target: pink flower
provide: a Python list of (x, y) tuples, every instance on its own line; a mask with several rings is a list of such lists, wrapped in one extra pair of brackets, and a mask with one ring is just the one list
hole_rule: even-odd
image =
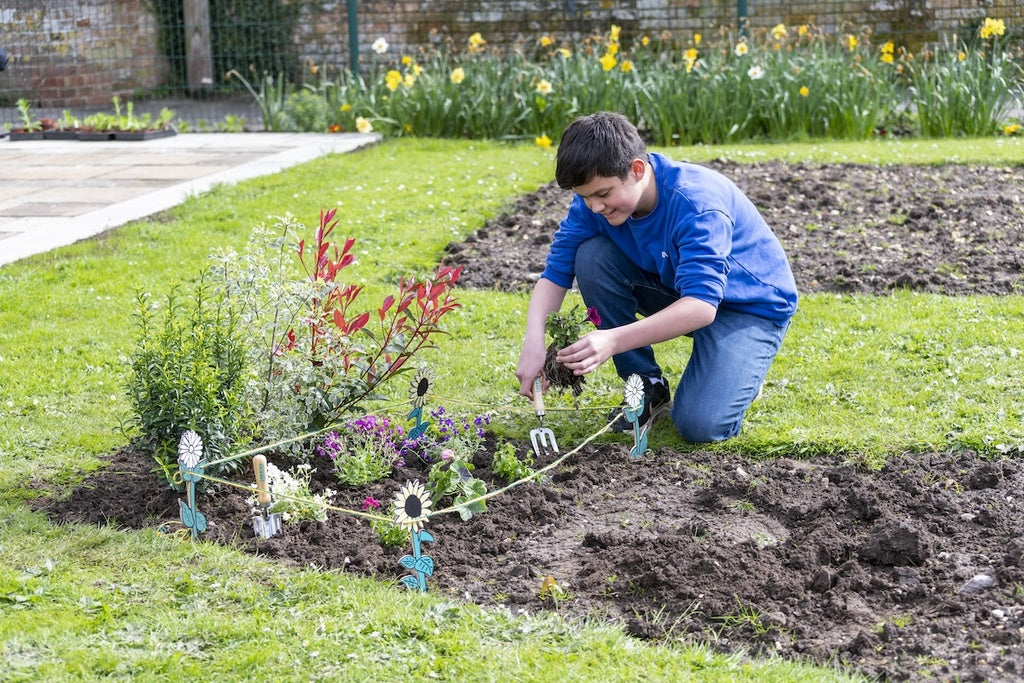
[(444, 449), (441, 453), (441, 457), (442, 461), (449, 462), (455, 459), (455, 452), (451, 449)]
[(378, 509), (381, 507), (382, 503), (376, 499), (371, 496), (367, 496), (364, 500), (362, 504), (362, 510), (366, 511), (370, 509)]
[(601, 322), (601, 319), (596, 308), (592, 307), (587, 309), (586, 316), (587, 320), (596, 326), (600, 326)]

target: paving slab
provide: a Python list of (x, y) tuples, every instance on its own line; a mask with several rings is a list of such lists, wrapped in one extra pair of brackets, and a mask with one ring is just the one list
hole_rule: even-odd
[(82, 240), (167, 209), (218, 184), (229, 184), (279, 171), (331, 153), (346, 153), (380, 141), (379, 134), (251, 133), (190, 133), (146, 141), (81, 142), (77, 141), (20, 141), (0, 140), (0, 266)]

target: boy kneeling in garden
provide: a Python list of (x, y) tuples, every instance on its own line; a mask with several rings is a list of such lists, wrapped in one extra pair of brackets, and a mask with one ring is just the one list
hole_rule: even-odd
[[(645, 405), (638, 422), (643, 427), (669, 411), (683, 439), (694, 443), (724, 440), (739, 433), (746, 410), (755, 399), (798, 305), (794, 277), (781, 245), (751, 201), (726, 177), (702, 166), (678, 162), (648, 151), (635, 126), (619, 114), (601, 112), (574, 120), (563, 134), (556, 156), (556, 183), (575, 192), (566, 217), (555, 232), (544, 269), (533, 291), (528, 308), (525, 336), (516, 373), (522, 395), (533, 397), (533, 381), (541, 374), (546, 352), (545, 327), (548, 313), (558, 311), (574, 279), (587, 306), (597, 309), (601, 326), (558, 352), (556, 359), (579, 376), (590, 373), (610, 357), (621, 379), (637, 373), (644, 379)], [(673, 397), (650, 345), (683, 336), (693, 337), (692, 352)], [(621, 414), (611, 426), (617, 433), (632, 430), (632, 424)]]

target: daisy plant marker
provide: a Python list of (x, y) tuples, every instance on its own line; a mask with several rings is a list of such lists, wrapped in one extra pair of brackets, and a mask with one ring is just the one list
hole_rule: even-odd
[(181, 520), (185, 528), (190, 530), (192, 539), (196, 539), (199, 533), (204, 532), (207, 527), (206, 516), (196, 509), (195, 494), (195, 485), (202, 477), (204, 464), (202, 439), (195, 431), (187, 430), (179, 440), (178, 453), (179, 470), (186, 487), (187, 502), (179, 500)]
[(423, 485), (418, 480), (404, 484), (394, 499), (395, 524), (411, 532), (412, 544), (412, 554), (403, 556), (398, 563), (412, 573), (402, 577), (401, 582), (410, 589), (426, 593), (426, 579), (434, 573), (434, 563), (432, 557), (422, 554), (420, 546), (422, 542), (431, 542), (435, 540), (432, 534), (422, 527), (429, 516), (431, 501)]
[(413, 407), (407, 418), (416, 420), (414, 426), (409, 429), (408, 436), (409, 440), (416, 440), (426, 432), (430, 424), (422, 419), (423, 411), (434, 377), (432, 372), (429, 368), (421, 367), (416, 373), (412, 381), (409, 394)]
[(634, 444), (630, 451), (631, 458), (640, 458), (647, 450), (648, 426), (641, 428), (639, 424), (639, 417), (643, 411), (644, 401), (644, 391), (642, 377), (637, 374), (633, 374), (626, 380), (625, 393), (625, 406), (622, 411), (633, 426), (634, 436)]

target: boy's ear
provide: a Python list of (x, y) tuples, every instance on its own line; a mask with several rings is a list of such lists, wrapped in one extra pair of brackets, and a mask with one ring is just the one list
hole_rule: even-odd
[(642, 179), (646, 171), (646, 165), (644, 161), (638, 158), (634, 158), (630, 165), (630, 170), (636, 181)]

